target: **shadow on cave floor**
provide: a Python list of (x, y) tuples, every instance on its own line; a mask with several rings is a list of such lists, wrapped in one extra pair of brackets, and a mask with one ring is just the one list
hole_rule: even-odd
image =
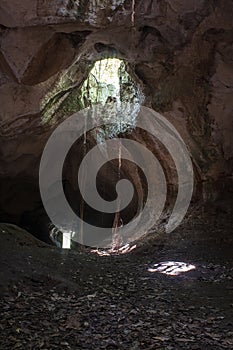
[[(195, 219), (188, 223), (184, 222), (175, 232), (145, 241), (142, 245), (127, 255), (102, 257), (83, 251), (65, 251), (61, 253), (54, 247), (49, 246), (37, 240), (26, 232), (12, 225), (1, 224), (0, 285), (1, 298), (0, 303), (0, 339), (1, 349), (113, 349), (137, 350), (142, 349), (205, 349), (210, 350), (233, 349), (233, 267), (232, 206), (227, 204), (223, 206), (217, 204), (205, 210), (194, 212)], [(147, 270), (155, 264), (162, 261), (179, 261), (195, 265), (197, 269), (175, 276), (171, 276)]]

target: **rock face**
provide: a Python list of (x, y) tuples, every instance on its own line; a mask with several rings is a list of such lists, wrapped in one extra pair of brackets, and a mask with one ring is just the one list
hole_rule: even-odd
[[(196, 198), (212, 199), (228, 189), (232, 182), (233, 144), (232, 140), (233, 130), (232, 116), (233, 112), (233, 1), (186, 0), (136, 0), (135, 4), (130, 0), (91, 1), (75, 0), (28, 0), (23, 2), (2, 0), (0, 6), (0, 103), (1, 107), (0, 118), (1, 132), (0, 145), (0, 214), (1, 220), (37, 227), (39, 232), (47, 221), (40, 198), (38, 183), (38, 170), (41, 155), (45, 144), (55, 126), (62, 120), (83, 107), (79, 103), (80, 88), (95, 60), (105, 57), (117, 57), (125, 60), (130, 74), (140, 86), (145, 96), (145, 104), (166, 117), (180, 133), (191, 153), (196, 177)], [(174, 167), (166, 152), (161, 152), (153, 139), (144, 139), (149, 149), (160, 156), (162, 164), (167, 170), (168, 184), (173, 187)], [(66, 178), (72, 193), (74, 189), (71, 169), (73, 164), (71, 159)], [(135, 184), (141, 183), (138, 176), (131, 176)], [(105, 176), (110, 190), (114, 181)], [(135, 212), (136, 199), (130, 212)], [(130, 169), (125, 165), (125, 172)], [(145, 136), (134, 136), (138, 139)], [(143, 195), (138, 194), (142, 201)], [(143, 183), (140, 188), (143, 193)]]

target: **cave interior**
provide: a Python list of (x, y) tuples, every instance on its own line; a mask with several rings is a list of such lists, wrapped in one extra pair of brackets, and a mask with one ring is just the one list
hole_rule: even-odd
[[(233, 239), (232, 235), (233, 213), (233, 4), (233, 0), (58, 0), (27, 0), (23, 2), (2, 0), (0, 6), (0, 220), (1, 241), (0, 248), (0, 349), (89, 349), (172, 350), (233, 349)], [(68, 209), (64, 212), (61, 204), (64, 199)], [(114, 210), (104, 210), (111, 205)]]

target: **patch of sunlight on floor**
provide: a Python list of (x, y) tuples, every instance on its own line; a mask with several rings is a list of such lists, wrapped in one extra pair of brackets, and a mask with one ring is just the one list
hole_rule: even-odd
[(116, 255), (125, 254), (130, 252), (136, 248), (137, 246), (136, 244), (132, 246), (129, 245), (129, 244), (125, 244), (127, 245), (122, 246), (119, 248), (102, 250), (99, 249), (91, 250), (92, 253), (95, 253), (99, 255), (100, 256), (105, 256)]
[(177, 276), (181, 274), (182, 273), (188, 272), (197, 268), (193, 265), (183, 262), (165, 261), (167, 262), (161, 262), (153, 265), (153, 267), (148, 268), (148, 271), (151, 272), (156, 272), (172, 276)]

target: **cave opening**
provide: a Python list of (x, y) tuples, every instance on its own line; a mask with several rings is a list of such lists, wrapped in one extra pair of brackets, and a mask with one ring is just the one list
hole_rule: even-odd
[[(132, 76), (129, 71), (130, 69), (129, 64), (124, 60), (117, 58), (110, 57), (97, 60), (95, 61), (86, 79), (83, 83), (81, 88), (80, 97), (84, 108), (99, 105), (106, 106), (105, 114), (106, 114), (105, 122), (111, 124), (105, 128), (105, 134), (106, 138), (111, 138), (123, 133), (136, 124), (136, 120), (140, 107), (144, 100), (144, 96), (139, 85)], [(100, 139), (95, 141), (101, 141), (101, 135), (103, 136), (103, 128), (98, 128), (98, 134)], [(125, 106), (129, 107), (127, 111), (121, 111)], [(96, 118), (95, 114), (92, 118)]]
[[(59, 76), (59, 81), (54, 89), (49, 92), (42, 101), (43, 110), (42, 121), (44, 125), (55, 125), (61, 115), (63, 119), (67, 119), (74, 113), (84, 110), (95, 110), (95, 106), (100, 106), (104, 112), (104, 126), (95, 127), (87, 131), (72, 145), (66, 156), (63, 168), (63, 187), (68, 203), (77, 216), (83, 221), (91, 225), (98, 227), (108, 228), (112, 238), (111, 246), (107, 252), (99, 250), (98, 242), (91, 244), (98, 254), (123, 253), (130, 251), (137, 239), (131, 241), (132, 245), (124, 244), (121, 240), (118, 230), (139, 215), (145, 204), (148, 192), (146, 177), (138, 166), (122, 158), (122, 145), (120, 139), (130, 139), (146, 146), (160, 162), (164, 172), (167, 184), (167, 197), (163, 214), (154, 231), (158, 228), (163, 230), (168, 221), (168, 217), (175, 200), (178, 191), (176, 166), (169, 152), (159, 139), (137, 127), (137, 117), (142, 106), (148, 105), (147, 96), (145, 92), (145, 86), (135, 73), (134, 66), (127, 60), (104, 55), (104, 58), (86, 60), (81, 73), (81, 78), (77, 84), (70, 78), (77, 66), (73, 66)], [(104, 212), (101, 207), (94, 209), (85, 201), (79, 187), (77, 189), (76, 182), (78, 177), (77, 171), (83, 159), (93, 147), (97, 146), (102, 156), (106, 157), (105, 141), (117, 138), (117, 155), (114, 160), (102, 166), (96, 177), (97, 189), (101, 197), (110, 202), (117, 199), (116, 186), (120, 180), (127, 179), (133, 184), (134, 194), (128, 206), (121, 210), (116, 206), (115, 214)], [(52, 242), (62, 249), (75, 249), (81, 247), (77, 242), (83, 242), (83, 238), (86, 234), (82, 223), (75, 230), (69, 222), (69, 228), (64, 232), (49, 219), (44, 210), (40, 208), (39, 218), (35, 220), (34, 213), (25, 213), (22, 226), (46, 242)], [(88, 118), (95, 122), (98, 116), (94, 113), (84, 114), (85, 124)], [(81, 182), (85, 192), (91, 185), (87, 182), (84, 174)], [(144, 166), (147, 167), (148, 161), (140, 151), (137, 157), (144, 161)], [(156, 182), (156, 175), (151, 170), (150, 179)], [(40, 236), (42, 230), (45, 237)], [(67, 84), (72, 82), (72, 88)]]
[[(117, 182), (125, 178), (132, 180), (132, 174), (126, 174), (127, 167), (134, 167), (121, 157), (122, 147), (120, 137), (128, 137), (134, 131), (135, 133), (137, 115), (144, 100), (143, 94), (139, 85), (130, 74), (127, 62), (121, 59), (111, 57), (95, 61), (92, 65), (87, 77), (80, 88), (80, 104), (86, 108), (92, 108), (96, 105), (101, 105), (104, 109), (104, 126), (96, 127), (90, 131), (84, 130), (84, 135), (72, 147), (67, 157), (68, 161), (67, 169), (70, 165), (69, 160), (73, 164), (75, 159), (80, 167), (81, 158), (85, 157), (93, 146), (97, 146), (101, 154), (105, 154), (106, 150), (104, 144), (107, 140), (116, 138), (117, 142), (117, 158), (113, 160), (109, 166), (103, 166), (97, 177), (97, 186), (100, 193), (106, 200), (111, 201), (117, 196), (115, 187)], [(69, 194), (70, 187), (65, 174), (63, 181), (65, 191), (70, 204), (81, 220), (78, 230), (69, 230), (61, 233), (55, 226), (51, 224), (50, 229), (50, 239), (60, 248), (65, 249), (69, 249), (77, 247), (76, 241), (82, 241), (83, 237), (86, 233), (82, 224), (83, 220), (88, 223), (104, 227), (108, 227), (111, 231), (112, 237), (111, 247), (107, 251), (102, 251), (97, 248), (98, 254), (123, 254), (130, 251), (135, 248), (136, 245), (122, 244), (118, 228), (129, 222), (138, 212), (138, 200), (144, 202), (138, 196), (146, 197), (146, 190), (142, 195), (138, 193), (134, 183), (134, 189), (135, 193), (132, 200), (131, 207), (120, 210), (117, 203), (115, 214), (107, 214), (99, 210), (94, 210), (86, 203), (80, 191), (73, 191)], [(89, 185), (86, 180), (85, 170), (81, 176), (81, 186), (83, 186), (85, 192)], [(93, 113), (89, 113), (87, 118), (91, 118), (95, 121), (96, 115)], [(136, 167), (139, 176), (144, 179), (140, 169)], [(79, 154), (80, 159), (77, 160), (75, 154)], [(66, 162), (63, 167), (66, 168)]]
[(96, 103), (100, 103), (104, 104), (111, 100), (119, 101), (120, 97), (120, 84), (121, 86), (120, 77), (120, 66), (124, 67), (124, 63), (122, 60), (115, 58), (105, 58), (107, 59), (97, 60), (94, 65), (89, 74), (82, 87), (82, 97), (85, 103), (91, 104)]

